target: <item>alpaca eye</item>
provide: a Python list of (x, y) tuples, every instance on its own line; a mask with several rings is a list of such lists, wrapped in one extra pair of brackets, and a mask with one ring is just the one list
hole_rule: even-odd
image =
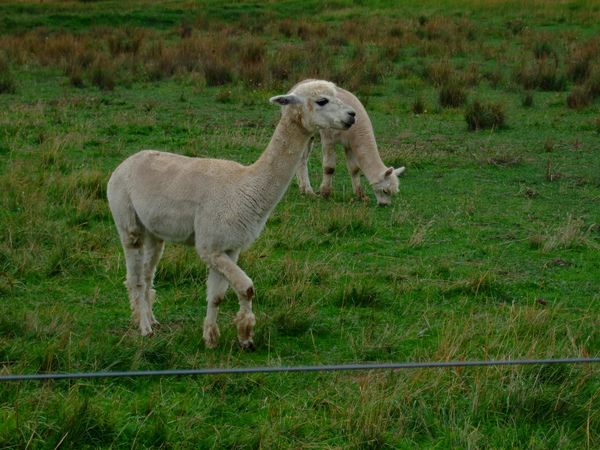
[(317, 105), (321, 106), (322, 107), (329, 103), (329, 100), (325, 99), (321, 99), (317, 101), (316, 100)]
[(387, 189), (383, 189), (382, 191), (384, 195), (390, 195), (390, 191)]

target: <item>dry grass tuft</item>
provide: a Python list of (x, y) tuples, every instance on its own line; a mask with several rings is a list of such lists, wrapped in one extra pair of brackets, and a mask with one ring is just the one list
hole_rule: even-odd
[(16, 93), (16, 83), (15, 76), (10, 68), (8, 60), (0, 54), (0, 94), (12, 94)]
[(574, 86), (570, 93), (567, 95), (566, 100), (567, 107), (570, 109), (582, 109), (588, 107), (593, 99), (588, 90), (583, 86)]
[(463, 85), (457, 80), (451, 79), (442, 85), (439, 90), (439, 102), (442, 107), (451, 108), (458, 108), (463, 106), (467, 100), (467, 94), (465, 90)]
[(534, 248), (539, 248), (543, 253), (548, 253), (554, 250), (567, 250), (587, 246), (594, 248), (598, 246), (590, 237), (592, 227), (586, 227), (582, 218), (573, 217), (572, 215), (568, 215), (565, 223), (557, 227), (553, 230), (541, 231), (537, 230), (532, 233), (529, 238), (529, 244)]
[(479, 100), (476, 100), (469, 104), (465, 113), (465, 119), (467, 123), (467, 126), (470, 131), (477, 131), (485, 129), (497, 129), (505, 126), (505, 107), (503, 102), (483, 102)]
[(423, 246), (425, 241), (425, 237), (432, 227), (435, 221), (431, 221), (427, 223), (420, 223), (414, 228), (413, 233), (409, 239), (407, 244), (408, 248), (417, 248)]

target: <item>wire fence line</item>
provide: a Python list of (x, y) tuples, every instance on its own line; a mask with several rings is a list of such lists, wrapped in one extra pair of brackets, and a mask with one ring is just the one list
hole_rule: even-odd
[(578, 358), (574, 359), (546, 359), (512, 360), (468, 361), (426, 362), (345, 364), (337, 365), (255, 367), (219, 368), (143, 371), (126, 371), (104, 372), (31, 374), (0, 375), (0, 381), (50, 380), (73, 379), (106, 378), (142, 377), (163, 377), (186, 376), (215, 375), (230, 374), (228, 375), (262, 373), (282, 373), (305, 372), (380, 370), (390, 369), (395, 370), (410, 369), (489, 366), (528, 365), (568, 364), (600, 363), (600, 358)]

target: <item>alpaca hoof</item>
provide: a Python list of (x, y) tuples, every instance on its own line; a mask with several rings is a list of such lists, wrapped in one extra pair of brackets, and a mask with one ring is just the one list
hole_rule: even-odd
[(205, 344), (207, 348), (213, 349), (217, 348), (219, 339), (220, 337), (220, 333), (217, 324), (205, 324), (204, 328), (203, 337)]
[(139, 320), (139, 327), (141, 335), (145, 337), (151, 335), (153, 332), (150, 320), (149, 320), (145, 317), (144, 317)]
[(243, 351), (248, 352), (254, 352), (256, 351), (256, 347), (252, 340), (248, 340), (246, 341), (239, 341), (239, 343)]

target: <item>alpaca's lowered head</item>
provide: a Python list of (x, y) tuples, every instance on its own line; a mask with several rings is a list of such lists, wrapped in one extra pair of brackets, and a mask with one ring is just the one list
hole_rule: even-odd
[(377, 200), (378, 206), (391, 206), (391, 196), (397, 193), (399, 184), (398, 175), (405, 171), (405, 167), (394, 169), (393, 167), (389, 167), (382, 175), (379, 180), (372, 184)]
[(270, 99), (271, 103), (277, 104), (284, 107), (284, 112), (292, 115), (295, 120), (300, 122), (309, 133), (314, 133), (321, 129), (330, 129), (345, 130), (351, 127), (355, 122), (356, 111), (339, 99), (336, 92), (336, 86), (331, 82), (320, 80), (315, 80), (298, 85), (286, 95), (275, 96)]

